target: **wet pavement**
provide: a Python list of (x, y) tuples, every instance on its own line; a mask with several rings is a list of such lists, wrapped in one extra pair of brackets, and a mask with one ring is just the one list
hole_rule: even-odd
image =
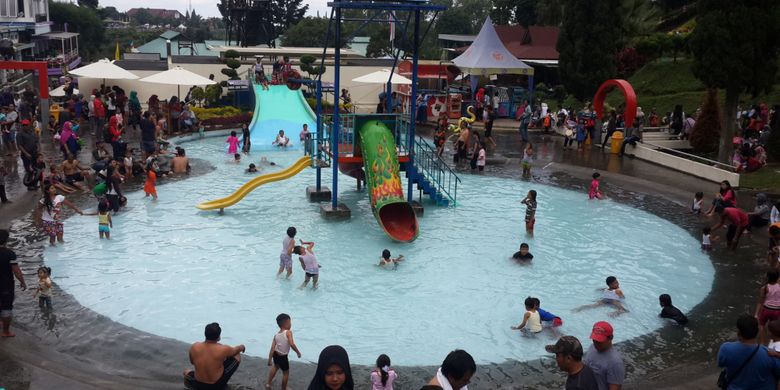
[[(56, 309), (51, 313), (41, 313), (32, 297), (32, 292), (17, 292), (14, 329), (18, 337), (0, 341), (0, 386), (9, 389), (181, 389), (180, 373), (188, 365), (187, 344), (138, 331), (112, 321), (82, 306), (57, 286), (55, 280)], [(752, 311), (762, 275), (765, 237), (760, 234), (744, 237), (739, 252), (733, 253), (718, 249), (711, 255), (716, 274), (710, 295), (690, 312), (691, 324), (686, 327), (669, 326), (617, 345), (625, 358), (628, 372), (626, 389), (671, 388), (688, 389), (713, 388), (716, 376), (715, 359), (718, 347), (723, 341), (734, 338), (734, 321), (740, 313)], [(533, 132), (531, 140), (535, 145), (537, 156), (530, 180), (586, 192), (594, 168), (602, 172), (602, 187), (608, 196), (619, 202), (651, 212), (682, 227), (698, 238), (702, 226), (714, 223), (710, 218), (690, 216), (687, 205), (695, 191), (704, 191), (707, 197), (716, 190), (718, 185), (638, 160), (622, 159), (595, 149), (585, 151), (563, 150), (560, 137)], [(13, 236), (10, 246), (16, 250), (29, 286), (35, 281), (35, 271), (42, 261), (42, 237), (32, 226), (31, 211), (41, 194), (37, 191), (27, 192), (17, 176), (8, 180), (7, 188), (13, 203), (0, 206), (0, 227), (10, 227)], [(526, 362), (507, 362), (500, 364), (480, 365), (470, 387), (474, 389), (510, 389), (561, 388), (564, 380), (553, 359), (539, 359)], [(521, 146), (513, 130), (494, 134), (500, 148), (489, 153), (486, 174), (514, 178), (520, 177)], [(268, 371), (264, 359), (245, 358), (233, 381), (233, 389), (260, 389)], [(397, 388), (418, 389), (435, 371), (435, 367), (397, 367), (401, 376)], [(305, 388), (313, 374), (314, 365), (293, 362), (290, 386), (294, 389)], [(371, 367), (355, 366), (352, 371), (358, 388), (365, 388)], [(69, 197), (82, 206), (94, 205), (87, 195)], [(194, 175), (212, 168), (193, 160)], [(81, 154), (81, 162), (89, 164), (90, 152), (87, 147)], [(56, 157), (48, 140), (44, 142), (44, 152)], [(641, 237), (614, 237), (620, 240), (632, 240), (641, 246)], [(140, 188), (141, 182), (124, 187), (128, 190)], [(746, 207), (745, 195), (741, 193), (740, 206)], [(225, 343), (236, 343), (225, 334)], [(179, 324), (184, 328), (202, 324)], [(18, 162), (17, 175), (23, 170)]]

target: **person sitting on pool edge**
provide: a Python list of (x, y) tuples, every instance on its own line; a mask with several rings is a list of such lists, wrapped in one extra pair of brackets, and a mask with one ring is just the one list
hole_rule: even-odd
[(284, 130), (279, 130), (279, 132), (275, 140), (272, 144), (272, 145), (284, 148), (290, 146), (289, 142), (289, 138), (284, 134)]
[(384, 249), (380, 258), (380, 260), (378, 266), (383, 267), (386, 265), (390, 265), (397, 266), (398, 264), (399, 263), (403, 261), (404, 257), (403, 255), (400, 255), (396, 258), (391, 258), (391, 253), (388, 249)]
[(184, 384), (186, 388), (196, 390), (221, 388), (225, 387), (232, 376), (238, 369), (241, 359), (240, 353), (247, 351), (243, 344), (234, 347), (230, 347), (219, 343), (221, 332), (219, 324), (215, 322), (207, 325), (205, 329), (205, 341), (192, 344), (189, 353), (189, 358), (195, 369), (184, 371)]
[(519, 251), (514, 253), (512, 257), (513, 259), (524, 263), (533, 260), (533, 256), (529, 251), (529, 245), (526, 243), (521, 243), (519, 250)]
[(628, 311), (622, 303), (625, 299), (625, 297), (615, 276), (608, 276), (606, 279), (607, 289), (599, 289), (603, 291), (602, 299), (601, 297), (595, 304), (584, 305), (574, 309), (573, 312), (578, 312), (585, 309), (593, 308), (605, 305), (613, 306), (617, 310), (609, 314), (610, 317), (616, 317)]

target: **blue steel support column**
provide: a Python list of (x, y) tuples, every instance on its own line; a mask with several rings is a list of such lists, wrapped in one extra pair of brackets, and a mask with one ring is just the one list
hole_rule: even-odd
[(333, 122), (331, 133), (332, 169), (332, 207), (335, 211), (338, 206), (338, 176), (339, 172), (338, 168), (340, 120), (338, 99), (338, 95), (340, 90), (340, 70), (341, 26), (341, 14), (340, 1), (336, 0), (335, 9), (335, 28), (334, 85), (334, 93), (336, 97), (336, 101), (334, 105)]
[[(414, 19), (413, 55), (412, 74), (412, 86), (410, 100), (410, 111), (409, 130), (407, 142), (407, 148), (409, 159), (407, 170), (413, 166), (415, 157), (414, 152), (415, 126), (416, 122), (417, 98), (418, 68), (418, 55), (420, 20), (420, 11), (416, 9)], [(413, 200), (413, 180), (415, 175), (409, 175), (408, 180), (407, 201), (410, 202)]]
[[(316, 84), (316, 130), (318, 139), (322, 139), (323, 132), (322, 111), (322, 84), (321, 79), (317, 79)], [(321, 149), (315, 142), (311, 144), (317, 149), (316, 152), (316, 191), (321, 191), (321, 168), (319, 163), (322, 159), (322, 154)], [(314, 151), (309, 150), (310, 154), (314, 156)]]

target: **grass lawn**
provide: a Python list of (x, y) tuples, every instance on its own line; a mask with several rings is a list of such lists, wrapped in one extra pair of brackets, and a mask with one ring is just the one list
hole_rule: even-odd
[(771, 163), (755, 172), (740, 174), (740, 188), (746, 188), (762, 191), (775, 194), (780, 194), (780, 163)]

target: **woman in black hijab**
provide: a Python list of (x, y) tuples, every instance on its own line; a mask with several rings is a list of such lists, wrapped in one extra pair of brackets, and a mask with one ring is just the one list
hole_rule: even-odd
[(353, 390), (354, 386), (348, 355), (346, 351), (343, 347), (336, 345), (331, 345), (322, 350), (319, 357), (316, 373), (307, 390)]

